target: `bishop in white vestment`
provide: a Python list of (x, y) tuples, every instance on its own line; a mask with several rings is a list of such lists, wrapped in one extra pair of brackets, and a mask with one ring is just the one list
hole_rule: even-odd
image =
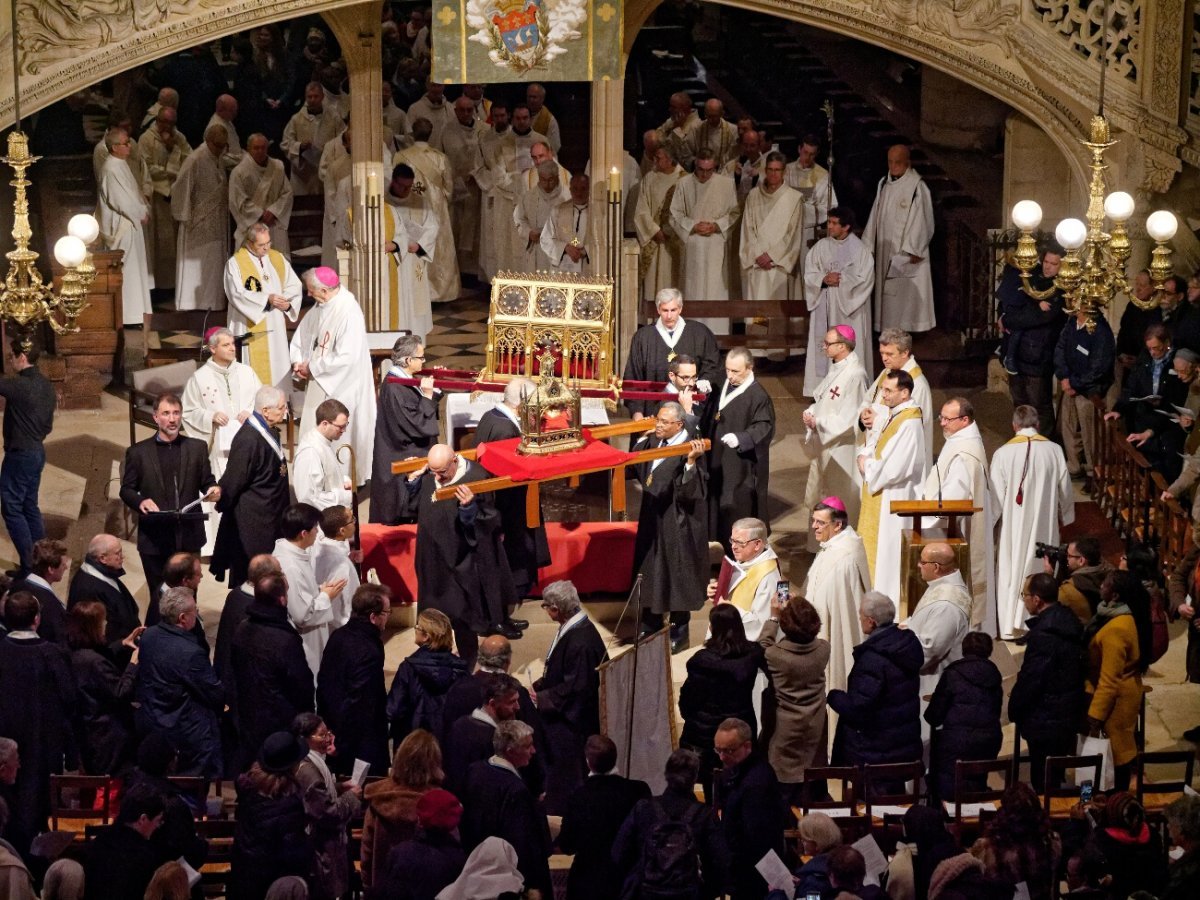
[(828, 496), (814, 506), (810, 526), (820, 546), (800, 591), (814, 606), (822, 618), (820, 636), (829, 642), (831, 652), (826, 671), (826, 689), (845, 689), (849, 672), (853, 665), (853, 650), (863, 639), (858, 613), (860, 599), (871, 587), (869, 566), (863, 541), (848, 523), (846, 505), (838, 496)]
[[(671, 225), (683, 243), (682, 276), (682, 290), (684, 297), (700, 300), (729, 300), (730, 242), (736, 230), (740, 213), (732, 177), (716, 174), (715, 161), (706, 150), (697, 158), (695, 173), (679, 180), (671, 204)], [(728, 319), (697, 319), (714, 330), (728, 332)]]
[(268, 158), (268, 141), (262, 134), (252, 134), (246, 143), (246, 154), (230, 174), (229, 185), (229, 209), (237, 225), (237, 234), (244, 234), (253, 223), (262, 222), (269, 227), (272, 247), (286, 256), (290, 251), (288, 231), (293, 202), (293, 193), (281, 160)]
[(395, 167), (384, 205), (386, 249), (388, 253), (389, 301), (387, 309), (388, 327), (384, 330), (409, 330), (412, 334), (425, 335), (433, 328), (429, 267), (436, 253), (439, 224), (424, 199), (413, 190), (414, 174), (410, 167), (402, 164)]
[(935, 226), (930, 192), (922, 178), (911, 166), (907, 147), (896, 145), (888, 151), (888, 173), (880, 180), (875, 201), (862, 239), (873, 250), (876, 269), (874, 301), (874, 319), (878, 329), (898, 328), (911, 332), (928, 331), (936, 325), (929, 252)]
[(191, 153), (181, 168), (173, 189), (170, 203), (172, 214), (178, 224), (176, 263), (176, 308), (182, 310), (216, 310), (225, 308), (226, 299), (222, 284), (213, 275), (223, 267), (229, 255), (228, 181), (222, 158), (227, 145), (226, 131), (221, 125), (214, 125), (206, 130), (204, 144)]
[[(870, 301), (875, 277), (874, 265), (870, 249), (853, 233), (854, 219), (852, 211), (835, 208), (828, 215), (828, 236), (817, 242), (805, 257), (803, 279), (804, 296), (809, 313), (808, 348), (805, 362), (804, 393), (811, 396), (830, 364), (818, 343), (827, 330), (836, 325), (847, 325), (864, 341), (869, 342), (871, 333)], [(859, 358), (869, 380), (873, 375), (870, 348)]]
[(1035, 558), (1035, 543), (1040, 542), (1058, 545), (1060, 538), (1059, 526), (1071, 524), (1075, 517), (1073, 491), (1062, 448), (1039, 434), (1037, 410), (1030, 406), (1020, 406), (1014, 411), (1013, 422), (1015, 437), (995, 452), (992, 458), (990, 473), (996, 500), (995, 512), (1001, 521), (997, 547), (996, 594), (1001, 639), (1010, 639), (1024, 630), (1027, 615), (1021, 596), (1026, 576), (1041, 570), (1040, 561)]
[(250, 227), (243, 245), (226, 263), (224, 269), (224, 289), (229, 302), (229, 328), (235, 336), (250, 335), (250, 339), (243, 342), (242, 361), (251, 367), (264, 385), (279, 386), (291, 373), (286, 320), (294, 322), (298, 319), (302, 298), (301, 282), (284, 255), (272, 248), (271, 229), (259, 221)]
[(124, 325), (142, 325), (144, 313), (151, 312), (150, 293), (153, 283), (148, 267), (144, 226), (149, 220), (149, 207), (128, 163), (131, 141), (127, 133), (118, 129), (110, 129), (105, 139), (111, 153), (103, 165), (99, 182), (96, 216), (105, 250), (123, 250), (122, 314)]

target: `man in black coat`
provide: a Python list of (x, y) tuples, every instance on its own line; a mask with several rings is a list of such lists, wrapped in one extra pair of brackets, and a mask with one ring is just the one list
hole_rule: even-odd
[(161, 620), (142, 634), (138, 647), (139, 661), (136, 682), (136, 699), (139, 705), (134, 719), (142, 736), (158, 731), (165, 733), (179, 754), (177, 774), (218, 779), (223, 771), (218, 717), (225, 705), (224, 690), (209, 660), (208, 653), (192, 633), (197, 617), (195, 596), (191, 590), (182, 587), (169, 589), (160, 602)]
[(527, 765), (535, 753), (532, 728), (516, 720), (498, 723), (494, 738), (494, 755), (488, 760), (474, 763), (469, 770), (462, 796), (464, 815), (461, 825), (464, 848), (473, 849), (487, 837), (499, 837), (512, 845), (517, 855), (517, 867), (524, 879), (525, 887), (538, 889), (544, 898), (553, 896), (548, 861), (551, 848), (545, 815), (538, 811), (535, 799), (520, 776), (520, 769)]
[(237, 708), (236, 724), (239, 744), (239, 771), (245, 771), (254, 761), (266, 738), (276, 732), (289, 730), (297, 713), (315, 711), (312, 673), (307, 663), (300, 635), (289, 622), (287, 614), (287, 580), (283, 574), (271, 574), (255, 583), (255, 600), (247, 609), (247, 619), (239, 628), (234, 638), (232, 660)]
[[(492, 755), (495, 730), (498, 723), (515, 720), (519, 705), (519, 683), (511, 676), (501, 673), (486, 676), (482, 682), (482, 699), (478, 707), (454, 719), (443, 741), (444, 753), (445, 787), (453, 791), (461, 791), (465, 785), (468, 770), (474, 763), (488, 759)], [(529, 784), (528, 772), (531, 762), (522, 773), (522, 778)]]
[[(416, 569), (418, 607), (438, 609), (451, 619), (459, 655), (472, 666), (478, 649), (478, 634), (500, 633), (511, 639), (520, 637), (521, 633), (502, 624), (505, 612), (516, 599), (502, 544), (502, 528), (492, 494), (474, 495), (468, 484), (489, 477), (481, 465), (465, 460), (446, 444), (435, 444), (428, 453), (426, 466), (408, 476), (405, 498), (406, 509), (417, 517)], [(434, 492), (441, 487), (455, 487), (455, 498), (434, 502)]]
[(64, 577), (71, 564), (67, 546), (63, 541), (44, 538), (34, 544), (30, 574), (12, 584), (10, 592), (27, 591), (38, 599), (40, 606), (40, 621), (37, 634), (45, 640), (66, 646), (66, 611), (52, 587)]
[(174, 552), (185, 551), (198, 554), (205, 543), (204, 519), (198, 505), (190, 511), (191, 519), (172, 516), (202, 497), (209, 502), (218, 501), (221, 492), (211, 471), (208, 447), (202, 440), (181, 436), (182, 402), (174, 393), (163, 393), (155, 399), (153, 416), (157, 426), (155, 435), (132, 445), (126, 452), (120, 491), (121, 500), (138, 514), (138, 549), (148, 584), (151, 608), (157, 603), (166, 561)]
[(4, 623), (9, 633), (0, 640), (0, 734), (17, 742), (20, 764), (11, 798), (11, 817), (6, 836), (20, 854), (25, 855), (33, 838), (45, 828), (49, 810), (49, 784), (51, 774), (63, 774), (65, 756), (71, 744), (71, 717), (75, 709), (76, 689), (66, 650), (39, 637), (36, 632), (39, 624), (38, 600), (29, 592), (15, 592), (6, 597)]
[(765, 522), (771, 522), (768, 507), (769, 452), (775, 429), (775, 413), (772, 401), (766, 391), (754, 378), (752, 355), (744, 348), (734, 348), (726, 355), (725, 366), (726, 379), (712, 400), (706, 402), (702, 435), (713, 442), (709, 458), (709, 534), (720, 535), (727, 556), (732, 554), (729, 541), (733, 523), (741, 518), (757, 518)]
[(139, 784), (123, 793), (119, 812), (113, 825), (104, 828), (86, 847), (83, 861), (88, 900), (132, 900), (143, 896), (158, 866), (169, 860), (163, 858), (151, 839), (163, 822), (166, 808), (164, 798), (150, 787)]
[(262, 387), (255, 396), (255, 411), (234, 436), (230, 449), (229, 464), (220, 482), (221, 496), (216, 509), (222, 513), (212, 559), (212, 573), (220, 580), (229, 572), (231, 586), (242, 583), (246, 577), (249, 560), (257, 554), (271, 552), (282, 533), (280, 519), (290, 500), (287, 466), (283, 447), (275, 428), (286, 418), (287, 406), (283, 392), (273, 387)]
[(1112, 410), (1103, 414), (1106, 420), (1122, 417), (1130, 441), (1164, 477), (1169, 483), (1179, 476), (1182, 468), (1183, 431), (1165, 413), (1174, 413), (1173, 406), (1186, 406), (1189, 396), (1189, 386), (1173, 374), (1172, 338), (1165, 324), (1154, 324), (1146, 330), (1144, 342), (1145, 349), (1137, 358), (1127, 377), (1119, 398)]
[(567, 881), (567, 900), (608, 900), (620, 896), (622, 883), (621, 872), (613, 865), (612, 846), (622, 825), (638, 801), (652, 797), (647, 783), (616, 774), (617, 748), (611, 738), (596, 734), (588, 738), (584, 752), (590, 776), (568, 797), (557, 842), (562, 853), (575, 855)]
[[(665, 614), (670, 614), (672, 653), (686, 648), (691, 612), (703, 607), (709, 570), (696, 562), (707, 558), (708, 534), (707, 476), (699, 462), (705, 452), (701, 440), (692, 439), (687, 457), (671, 457), (638, 465), (636, 474), (643, 487), (632, 571), (643, 576), (641, 591), (642, 614), (641, 635), (650, 634), (662, 628)], [(670, 401), (662, 404), (657, 413), (654, 433), (639, 440), (632, 449), (636, 451), (684, 444), (691, 436), (683, 424), (685, 412), (680, 404)]]
[(1053, 576), (1038, 572), (1027, 580), (1022, 602), (1032, 617), (1026, 620), (1027, 633), (1025, 653), (1009, 698), (1008, 717), (1014, 722), (1029, 748), (1032, 785), (1039, 791), (1044, 788), (1044, 770), (1046, 756), (1074, 754), (1076, 747), (1076, 732), (1085, 701), (1084, 687), (1086, 663), (1083, 625), (1073, 611), (1058, 602), (1058, 586)]
[(859, 603), (859, 620), (866, 639), (854, 649), (854, 664), (848, 676), (846, 690), (836, 689), (828, 692), (827, 703), (839, 716), (832, 756), (833, 765), (858, 765), (919, 760), (922, 756), (919, 678), (924, 661), (924, 652), (920, 641), (914, 633), (895, 624), (895, 606), (890, 598), (878, 591), (868, 591)]
[(599, 709), (599, 665), (609, 657), (598, 631), (582, 609), (577, 591), (571, 581), (557, 581), (547, 586), (543, 593), (542, 606), (559, 629), (548, 651), (544, 676), (534, 684), (534, 698), (545, 725), (553, 757), (547, 771), (546, 810), (549, 815), (560, 815), (570, 794), (583, 782), (584, 747), (588, 736), (600, 732)]
[(337, 774), (350, 775), (356, 759), (370, 763), (370, 775), (385, 776), (389, 770), (388, 729), (384, 683), (384, 651), (382, 637), (390, 612), (390, 590), (384, 585), (361, 584), (353, 595), (350, 620), (331, 634), (323, 655), (317, 679), (317, 711), (338, 738), (338, 754), (330, 760), (330, 768)]
[[(1054, 432), (1053, 369), (1054, 349), (1066, 319), (1061, 291), (1055, 290), (1049, 298), (1039, 301), (1025, 294), (1018, 269), (1006, 265), (997, 293), (1001, 316), (1000, 323), (1005, 335), (1003, 362), (1009, 376), (1009, 386), (1014, 408), (1021, 405), (1032, 405), (1038, 412), (1038, 431), (1049, 438)], [(1031, 286), (1036, 293), (1051, 288), (1061, 265), (1062, 248), (1055, 245), (1046, 250), (1037, 271), (1030, 276)]]
[(120, 579), (124, 575), (123, 562), (123, 550), (119, 539), (112, 535), (99, 534), (90, 541), (84, 561), (72, 580), (68, 593), (68, 609), (81, 599), (98, 599), (105, 605), (107, 612), (106, 642), (110, 647), (119, 648), (122, 641), (141, 625), (139, 609), (136, 601)]
[(424, 339), (417, 335), (404, 335), (395, 342), (392, 353), (392, 365), (379, 391), (372, 465), (372, 483), (369, 522), (398, 525), (403, 518), (403, 481), (397, 481), (391, 470), (392, 462), (425, 455), (436, 442), (439, 434), (438, 407), (438, 389), (434, 388), (432, 375), (422, 378), (419, 386), (404, 384), (399, 379), (416, 378), (418, 372), (425, 368)]
[[(495, 502), (501, 519), (504, 536), (504, 550), (512, 575), (516, 597), (522, 600), (538, 581), (538, 568), (551, 565), (550, 552), (544, 526), (540, 524), (535, 528), (528, 527), (526, 512), (527, 488), (515, 488), (497, 492)], [(533, 383), (526, 378), (514, 378), (505, 387), (502, 402), (481, 417), (475, 433), (476, 446), (484, 443), (519, 438), (522, 433), (518, 422), (517, 413), (519, 403), (535, 389)], [(507, 617), (505, 623), (522, 629), (528, 626), (528, 622)], [(486, 453), (480, 462), (487, 469)]]

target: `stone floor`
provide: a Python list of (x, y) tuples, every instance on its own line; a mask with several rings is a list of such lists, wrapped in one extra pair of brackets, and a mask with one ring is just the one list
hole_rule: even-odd
[[(67, 540), (77, 564), (90, 537), (105, 530), (126, 541), (126, 582), (144, 608), (148, 600), (130, 517), (117, 498), (120, 465), (128, 440), (127, 404), (116, 391), (103, 395), (101, 410), (60, 413), (47, 445), (48, 458), (41, 498), (49, 535)], [(801, 397), (802, 368), (799, 359), (759, 377), (775, 402), (778, 427), (772, 454), (773, 541), (787, 577), (798, 586), (812, 559), (804, 550), (809, 511), (800, 504), (809, 462), (800, 415), (808, 402)], [(1173, 625), (1171, 648), (1148, 675), (1147, 747), (1154, 750), (1184, 747), (1182, 732), (1200, 722), (1200, 689), (1184, 683), (1184, 629)], [(480, 366), (486, 318), (476, 299), (440, 306), (437, 324), (429, 339), (431, 363), (444, 360), (455, 367)], [(974, 403), (989, 454), (1011, 435), (1008, 423), (1011, 407), (1006, 394), (990, 393), (981, 385), (947, 391), (935, 390), (936, 403), (960, 392)], [(536, 678), (556, 628), (535, 603), (528, 603), (519, 614), (533, 623), (523, 639), (514, 643), (514, 660), (522, 678)], [(606, 639), (611, 639), (623, 614), (624, 597), (588, 597), (588, 607)], [(227, 587), (206, 575), (199, 597), (201, 613), (213, 638)], [(386, 635), (387, 678), (414, 647), (411, 628)], [(1011, 677), (1018, 667), (1022, 648), (1000, 644), (996, 660)], [(676, 689), (684, 678), (686, 661), (692, 651), (674, 656), (672, 668)], [(691, 640), (693, 649), (702, 642), (706, 624), (703, 614), (693, 617)], [(0, 528), (0, 560), (8, 562), (15, 557), (6, 533)], [(130, 346), (142, 346), (138, 336), (131, 335)], [(133, 352), (128, 363), (134, 368), (140, 363)], [(1010, 751), (1012, 727), (1005, 730)], [(149, 430), (140, 429), (138, 438), (149, 436)], [(720, 561), (715, 545), (712, 562)], [(624, 632), (633, 627), (627, 617)], [(57, 586), (65, 597), (65, 584)]]

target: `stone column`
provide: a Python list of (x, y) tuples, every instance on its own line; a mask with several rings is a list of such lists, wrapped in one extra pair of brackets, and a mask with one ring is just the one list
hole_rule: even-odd
[(369, 332), (391, 331), (384, 319), (387, 288), (382, 225), (379, 210), (388, 179), (380, 152), (383, 142), (380, 22), (378, 3), (366, 2), (338, 8), (322, 13), (339, 42), (347, 65), (350, 84), (350, 110), (352, 181), (351, 200), (353, 239), (350, 260), (350, 288), (363, 308)]

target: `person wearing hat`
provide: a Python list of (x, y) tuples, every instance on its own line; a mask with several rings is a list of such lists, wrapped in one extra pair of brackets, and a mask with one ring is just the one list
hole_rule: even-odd
[(439, 788), (432, 788), (424, 793), (416, 803), (417, 833), (413, 838), (401, 842), (391, 849), (386, 860), (385, 874), (371, 896), (381, 898), (403, 897), (412, 900), (433, 900), (462, 873), (468, 857), (458, 838), (458, 827), (463, 814), (463, 806), (452, 792)]
[(256, 900), (264, 896), (272, 883), (285, 876), (308, 877), (313, 855), (306, 831), (307, 822), (302, 791), (295, 777), (297, 767), (308, 754), (308, 747), (289, 731), (279, 731), (268, 736), (260, 748), (256, 761), (236, 782), (238, 800), (229, 889), (229, 900)]
[(307, 382), (300, 433), (307, 433), (317, 426), (316, 410), (324, 400), (331, 398), (341, 401), (348, 411), (351, 427), (346, 436), (357, 461), (357, 484), (361, 486), (367, 479), (372, 458), (376, 417), (375, 386), (363, 312), (356, 298), (344, 287), (333, 269), (322, 266), (305, 272), (302, 281), (318, 305), (305, 316), (292, 338), (290, 352), (294, 377)]
[[(839, 206), (828, 210), (828, 235), (817, 242), (803, 259), (803, 284), (805, 301), (810, 314), (808, 351), (806, 357), (803, 393), (816, 398), (819, 387), (835, 359), (829, 352), (829, 345), (818, 346), (821, 336), (836, 323), (844, 323), (854, 334), (869, 337), (871, 328), (871, 299), (875, 281), (875, 268), (872, 252), (853, 232), (856, 223), (852, 208)], [(872, 362), (868, 353), (860, 361), (867, 378), (871, 377)]]
[[(822, 352), (828, 363), (828, 368), (811, 392), (815, 402), (803, 414), (806, 448), (811, 459), (805, 494), (805, 505), (811, 509), (820, 496), (831, 495), (847, 498), (849, 518), (858, 521), (860, 481), (856, 465), (857, 420), (869, 387), (869, 377), (856, 350), (858, 334), (851, 325), (837, 324), (823, 333)], [(816, 553), (818, 541), (810, 529), (807, 550)]]
[(838, 496), (827, 496), (814, 506), (810, 522), (810, 531), (818, 541), (819, 549), (800, 592), (817, 610), (820, 620), (818, 637), (830, 643), (830, 657), (826, 672), (827, 689), (845, 689), (855, 647), (863, 638), (858, 612), (858, 601), (871, 586), (866, 551), (862, 540), (850, 524), (846, 505)]

